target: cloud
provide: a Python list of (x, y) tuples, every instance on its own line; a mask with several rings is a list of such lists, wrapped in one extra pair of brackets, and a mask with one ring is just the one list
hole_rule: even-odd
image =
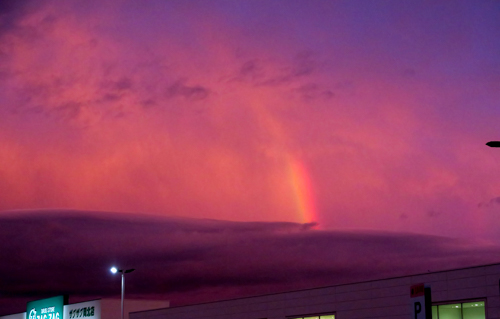
[(299, 52), (294, 58), (294, 64), (290, 72), (292, 76), (299, 77), (311, 75), (317, 68), (319, 66), (314, 53), (309, 51), (304, 52)]
[(442, 215), (442, 212), (434, 210), (430, 210), (427, 212), (427, 216), (431, 218), (438, 217)]
[(207, 98), (210, 94), (210, 90), (200, 85), (190, 86), (186, 85), (184, 79), (180, 79), (172, 84), (167, 88), (167, 96), (171, 98), (172, 97), (177, 97), (179, 96), (192, 101), (202, 100)]
[(25, 14), (28, 12), (27, 8), (34, 3), (32, 0), (21, 0), (17, 1), (0, 1), (0, 36), (5, 32), (12, 30), (16, 25), (17, 21)]
[[(221, 2), (188, 4), (161, 1), (140, 5), (133, 1), (60, 1), (4, 1), (0, 46), (0, 163), (0, 209), (67, 207), (81, 209), (129, 211), (241, 220), (273, 220), (306, 221), (289, 168), (291, 160), (300, 162), (313, 190), (317, 218), (324, 228), (358, 227), (443, 234), (443, 224), (429, 222), (429, 209), (444, 213), (435, 217), (458, 216), (444, 228), (447, 235), (497, 238), (498, 220), (493, 213), (476, 215), (477, 203), (494, 197), (500, 179), (496, 155), (482, 146), (494, 133), (498, 94), (494, 50), (472, 50), (468, 42), (490, 49), (497, 44), (488, 33), (499, 19), (487, 5), (469, 10), (463, 4), (463, 21), (476, 21), (476, 15), (484, 16), (477, 28), (464, 30), (442, 25), (428, 5), (400, 6), (372, 4), (373, 10), (361, 10), (357, 2), (333, 5), (318, 1), (313, 5), (301, 1), (240, 3)], [(441, 6), (447, 17), (458, 17), (455, 6)], [(385, 19), (404, 16), (403, 20)]]
[[(162, 84), (161, 78), (168, 80), (168, 74), (164, 73), (163, 61), (156, 59), (151, 52), (139, 47), (131, 49), (127, 44), (110, 38), (96, 30), (101, 24), (102, 20), (93, 16), (84, 5), (75, 10), (76, 3), (67, 2), (64, 6), (60, 6), (51, 1), (43, 1), (29, 9), (20, 10), (12, 27), (1, 34), (0, 55), (2, 62), (3, 85), (8, 89), (1, 95), (7, 102), (2, 104), (1, 108), (7, 108), (19, 117), (38, 115), (41, 123), (54, 119), (69, 126), (85, 128), (99, 124), (103, 121), (141, 112), (143, 109), (139, 107), (142, 101), (157, 99), (155, 88)], [(104, 11), (106, 6), (101, 7)]]
[(335, 95), (331, 90), (322, 88), (321, 86), (316, 83), (307, 83), (300, 86), (292, 90), (301, 96), (301, 98), (307, 101), (314, 100), (314, 99), (321, 98), (327, 100), (335, 96)]
[(486, 208), (498, 205), (500, 205), (500, 197), (495, 197), (486, 202), (482, 202), (478, 204), (478, 207), (481, 208)]
[(275, 87), (299, 83), (304, 79), (310, 78), (316, 72), (321, 64), (318, 60), (317, 54), (309, 51), (304, 51), (291, 55), (287, 54), (285, 57), (276, 58), (272, 57), (260, 58), (252, 58), (242, 63), (233, 76), (231, 76), (229, 82), (236, 81), (247, 83), (257, 87)]
[(242, 64), (233, 80), (244, 81), (256, 82), (264, 76), (264, 72), (262, 68), (262, 64), (260, 60), (256, 59), (252, 59), (247, 61)]
[(500, 248), (441, 237), (410, 234), (357, 231), (317, 231), (296, 223), (274, 222), (233, 222), (217, 220), (168, 217), (152, 217), (101, 212), (65, 211), (46, 210), (3, 213), (0, 225), (0, 248), (3, 253), (0, 273), (10, 275), (1, 277), (0, 295), (19, 299), (0, 302), (2, 312), (23, 311), (23, 302), (27, 299), (67, 293), (73, 298), (107, 297), (116, 295), (116, 279), (107, 271), (111, 265), (137, 269), (127, 279), (127, 293), (133, 298), (169, 298), (173, 305), (213, 300), (217, 290), (217, 299), (335, 284), (436, 270), (493, 262)]

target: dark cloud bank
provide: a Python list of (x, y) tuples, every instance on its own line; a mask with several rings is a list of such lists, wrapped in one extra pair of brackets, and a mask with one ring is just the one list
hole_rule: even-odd
[(4, 213), (0, 220), (0, 247), (2, 254), (0, 266), (0, 315), (24, 311), (25, 301), (64, 293), (70, 295), (70, 303), (98, 297), (119, 297), (120, 278), (109, 273), (110, 265), (138, 269), (127, 277), (127, 296), (131, 298), (157, 299), (161, 298), (170, 299), (173, 306), (184, 304), (344, 283), (497, 262), (499, 247), (473, 243), (441, 237), (411, 234), (356, 231), (319, 231), (302, 224), (278, 222), (236, 222), (163, 217), (150, 217), (99, 212), (55, 211)]

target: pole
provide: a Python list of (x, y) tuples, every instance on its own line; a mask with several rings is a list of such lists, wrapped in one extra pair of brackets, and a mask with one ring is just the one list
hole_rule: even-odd
[(121, 319), (124, 319), (124, 302), (125, 284), (125, 274), (128, 273), (132, 272), (136, 269), (117, 269), (116, 267), (112, 267), (110, 270), (113, 274), (120, 273), (121, 273)]
[(125, 276), (124, 278), (125, 273), (126, 272), (122, 271), (121, 290), (121, 319), (124, 319), (124, 299), (125, 281)]

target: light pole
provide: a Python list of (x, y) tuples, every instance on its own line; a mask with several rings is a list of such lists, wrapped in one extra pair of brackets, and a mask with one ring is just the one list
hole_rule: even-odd
[(124, 319), (124, 301), (125, 283), (125, 274), (133, 271), (136, 269), (128, 269), (126, 270), (118, 269), (115, 267), (113, 267), (109, 270), (114, 274), (116, 274), (118, 272), (122, 273), (121, 274), (121, 319)]
[(487, 142), (486, 145), (490, 147), (500, 147), (500, 141), (489, 141), (491, 142)]

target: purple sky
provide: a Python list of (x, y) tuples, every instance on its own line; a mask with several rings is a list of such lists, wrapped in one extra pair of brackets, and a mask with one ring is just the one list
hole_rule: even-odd
[[(20, 247), (3, 266), (17, 274), (0, 279), (9, 283), (1, 294), (17, 297), (55, 292), (59, 286), (29, 285), (17, 271), (20, 264), (31, 269), (31, 248), (20, 244), (32, 239), (37, 245), (59, 245), (64, 253), (53, 262), (44, 259), (37, 271), (47, 277), (70, 273), (74, 263), (65, 260), (83, 246), (92, 261), (85, 266), (96, 279), (109, 262), (130, 262), (132, 267), (171, 267), (154, 242), (172, 240), (145, 229), (163, 226), (177, 234), (174, 250), (186, 251), (192, 285), (165, 277), (169, 287), (165, 298), (188, 302), (185, 292), (199, 291), (201, 301), (217, 288), (222, 296), (233, 296), (328, 283), (331, 271), (351, 279), (417, 271), (405, 263), (370, 273), (364, 247), (375, 235), (383, 252), (394, 259), (424, 242), (435, 248), (434, 255), (446, 251), (440, 245), (452, 245), (452, 252), (429, 262), (431, 266), (460, 265), (462, 261), (495, 262), (485, 252), (500, 245), (500, 151), (484, 146), (489, 140), (500, 140), (500, 1), (337, 1), (303, 0), (169, 1), (20, 0), (0, 2), (0, 239), (5, 247)], [(255, 237), (269, 244), (270, 253), (257, 257), (253, 271), (235, 264), (227, 278), (208, 274), (239, 254), (255, 251)], [(127, 226), (137, 234), (134, 244), (144, 257), (116, 249), (114, 260), (91, 241), (111, 236), (118, 245)], [(226, 229), (229, 233), (220, 238), (198, 236), (182, 239), (186, 227)], [(74, 243), (58, 234), (75, 223), (96, 225), (99, 214), (106, 222), (99, 229), (80, 227)], [(113, 294), (112, 279), (96, 289), (78, 283), (74, 295)], [(37, 218), (47, 223), (26, 234), (9, 233), (8, 220), (19, 226)], [(208, 259), (204, 244), (223, 239), (228, 247), (216, 246), (217, 259)], [(296, 274), (297, 283), (268, 279), (281, 273)], [(66, 211), (81, 211), (78, 221), (63, 218)], [(55, 227), (47, 215), (58, 209)], [(138, 295), (148, 294), (144, 287), (134, 286)], [(356, 266), (338, 266), (350, 260), (356, 260)], [(309, 261), (295, 263), (297, 253)], [(205, 278), (198, 287), (193, 278)], [(316, 228), (300, 225), (317, 222)], [(330, 250), (333, 241), (339, 249)]]

